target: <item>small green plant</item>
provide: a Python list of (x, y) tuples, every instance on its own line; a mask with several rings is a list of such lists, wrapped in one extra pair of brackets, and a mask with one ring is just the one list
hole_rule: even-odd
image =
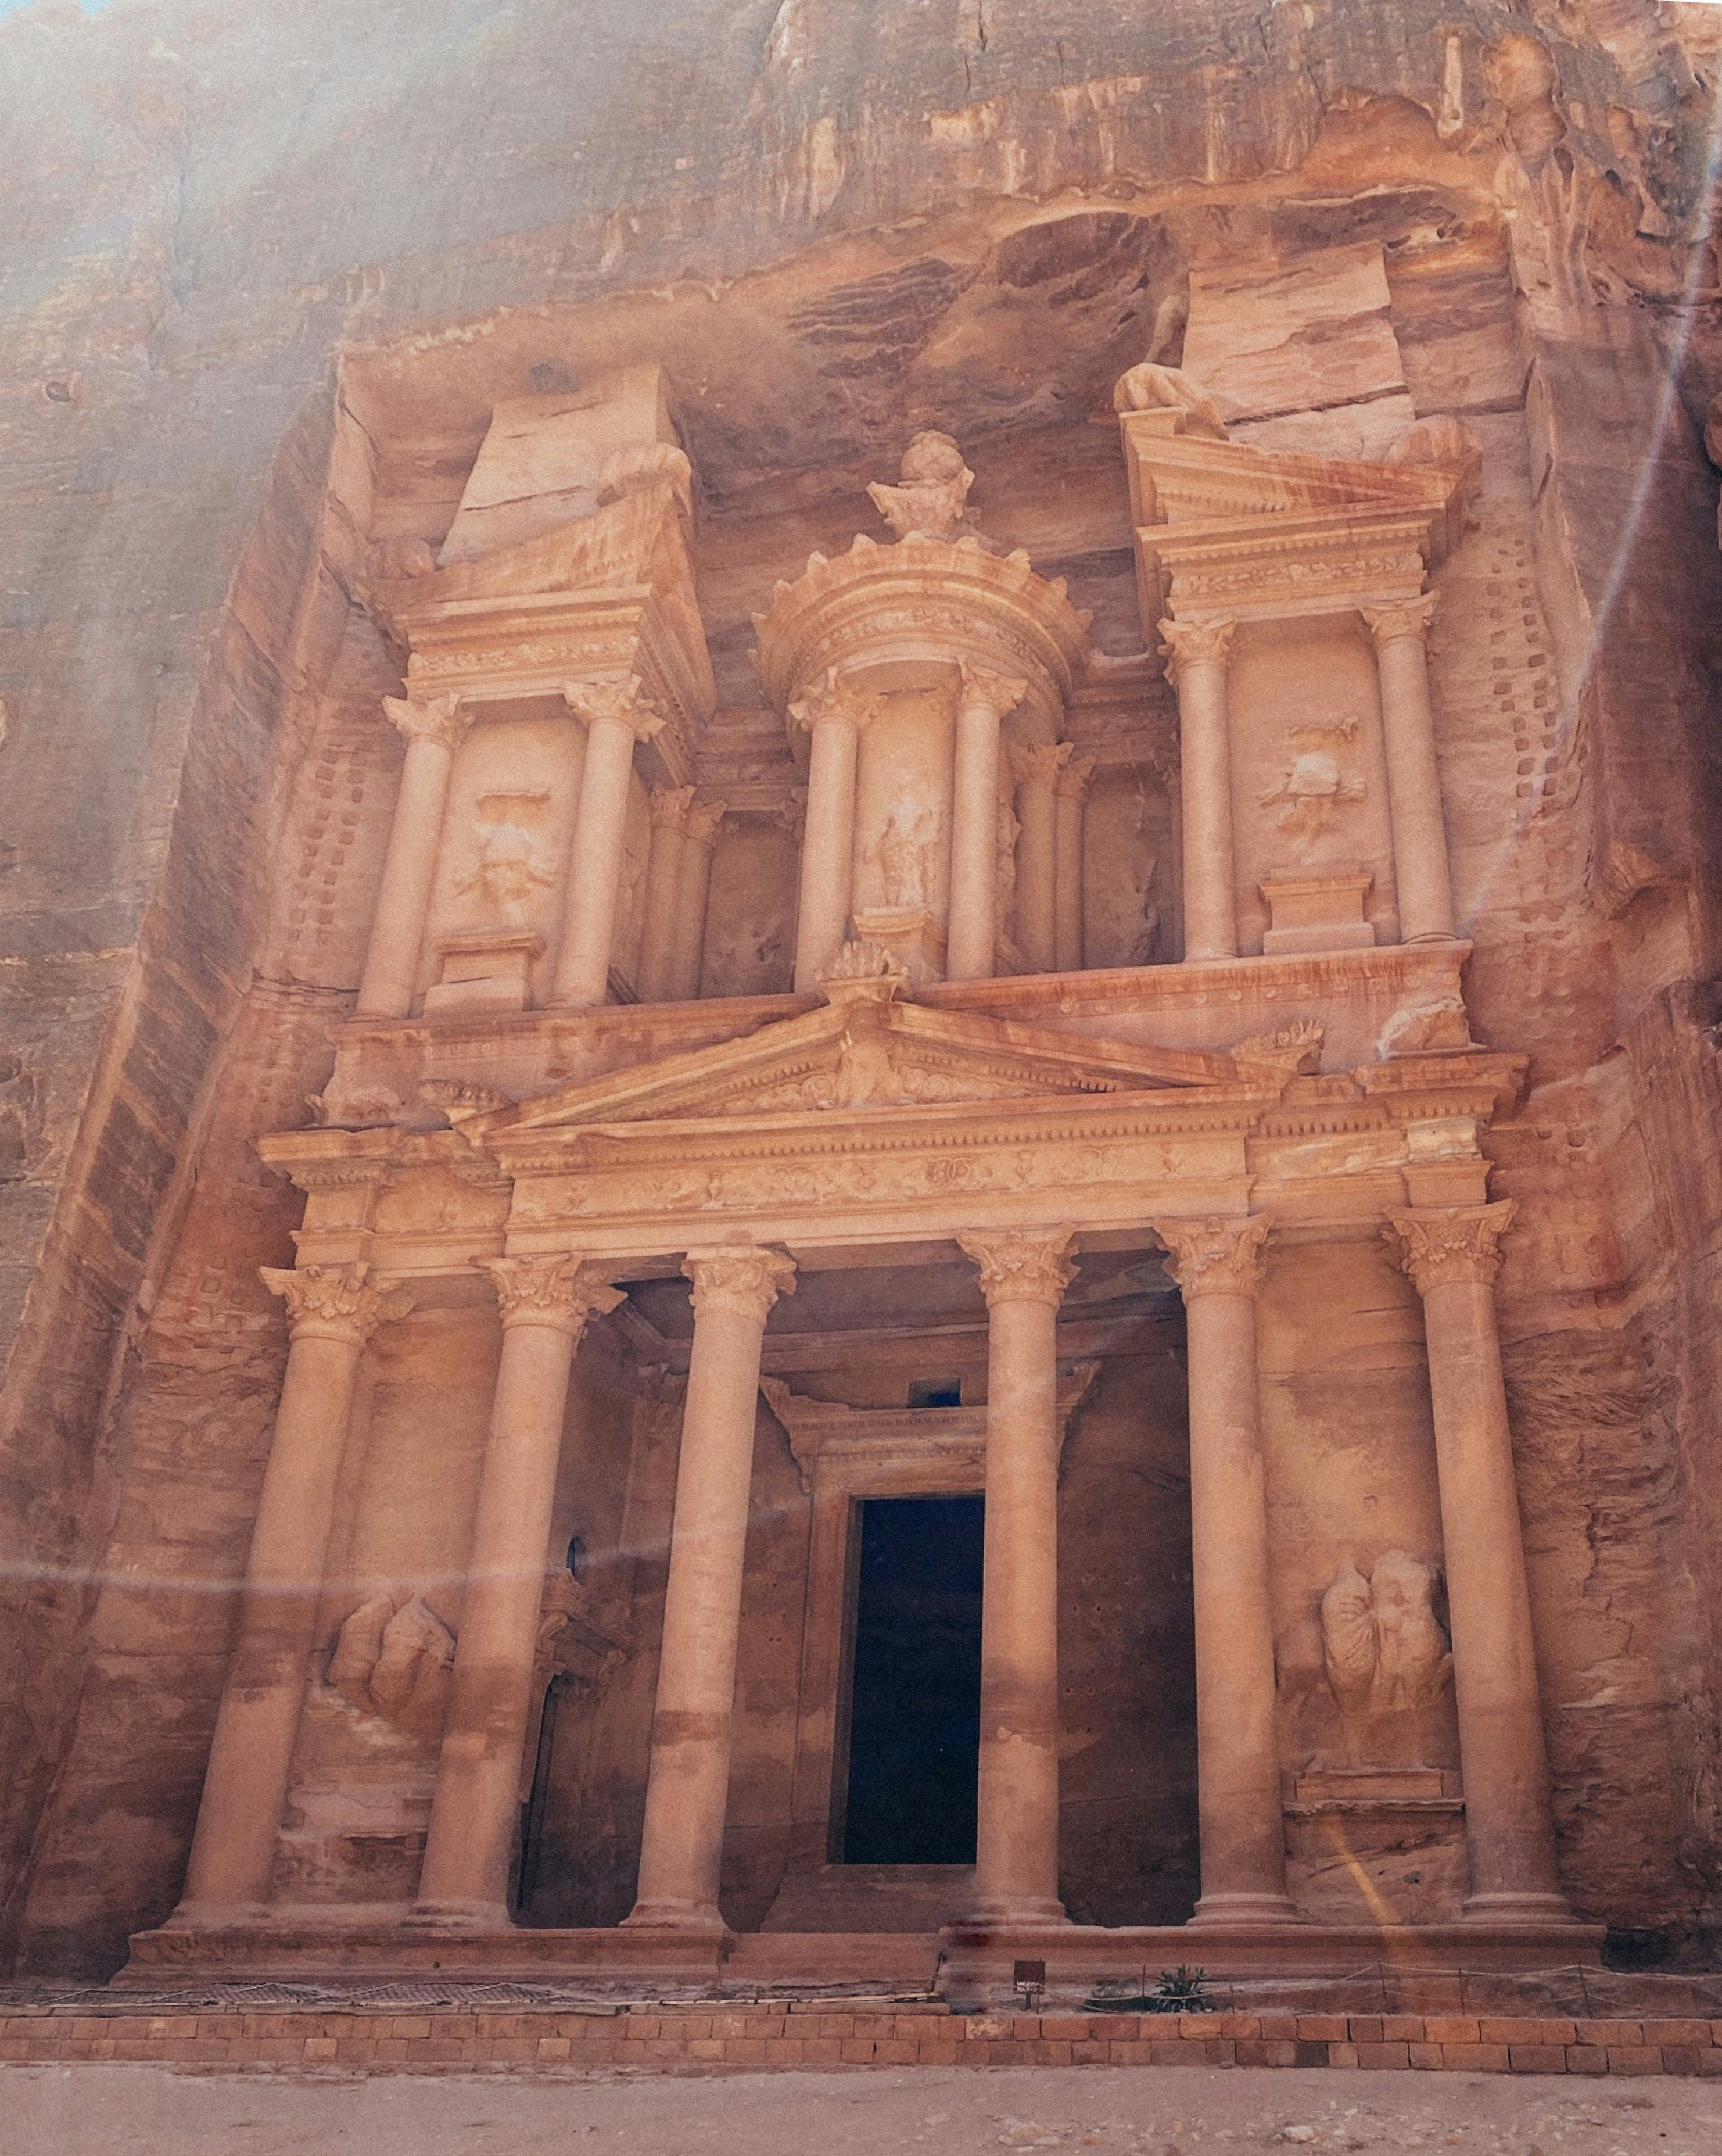
[(1180, 1964), (1176, 1969), (1162, 1971), (1159, 1982), (1151, 1991), (1146, 1988), (1145, 1970), (1140, 1982), (1125, 1979), (1100, 1983), (1084, 2005), (1089, 2012), (1130, 2012), (1162, 2014), (1212, 2012), (1217, 2010), (1216, 2001), (1208, 1994), (1206, 1970)]

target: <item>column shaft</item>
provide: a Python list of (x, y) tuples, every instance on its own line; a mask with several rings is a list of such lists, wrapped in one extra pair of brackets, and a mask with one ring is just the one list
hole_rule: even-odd
[(647, 871), (643, 923), (638, 991), (641, 1002), (655, 1002), (673, 997), (686, 841), (686, 824), (694, 790), (690, 788), (654, 790), (651, 798), (652, 830)]
[(1430, 1209), (1391, 1216), (1405, 1265), (1423, 1297), (1470, 1871), (1468, 1919), (1568, 1921), (1571, 1914), (1559, 1890), (1529, 1594), (1493, 1292), (1498, 1243), (1514, 1210), (1510, 1200), (1480, 1208)]
[(1074, 1270), (1068, 1262), (1069, 1230), (1050, 1234), (992, 1235), (961, 1238), (962, 1246), (979, 1264), (989, 1307), (988, 1388), (982, 1609), (981, 1730), (976, 1841), (976, 1916), (1016, 1922), (1062, 1922), (1064, 1912), (1058, 1894), (1058, 1759), (1057, 1507), (1058, 1457), (1056, 1326), (1058, 1301)]
[(600, 1274), (570, 1258), (551, 1256), (490, 1260), (503, 1312), (502, 1346), (460, 1616), (453, 1679), (414, 1917), (417, 1922), (505, 1925), (523, 1743), (533, 1704), (530, 1691), (572, 1354), (589, 1315), (623, 1300)]
[(1231, 622), (1165, 623), (1160, 624), (1172, 660), (1179, 701), (1186, 961), (1233, 957), (1238, 952), (1227, 669), (1234, 625)]
[(1056, 794), (1056, 886), (1054, 937), (1056, 968), (1059, 972), (1081, 969), (1084, 961), (1083, 835), (1085, 785), (1094, 768), (1094, 757), (1072, 758), (1061, 773)]
[(718, 1897), (730, 1769), (733, 1706), (761, 1344), (766, 1316), (777, 1295), (792, 1288), (793, 1265), (776, 1252), (751, 1250), (689, 1254), (685, 1269), (694, 1281), (695, 1326), (684, 1410), (636, 1905), (628, 1923), (710, 1929), (721, 1928)]
[(954, 980), (991, 978), (995, 970), (997, 806), (1002, 718), (1023, 695), (1027, 683), (997, 675), (987, 669), (964, 667), (956, 722), (950, 896), (946, 978)]
[(555, 1004), (594, 1008), (606, 1000), (618, 898), (635, 740), (643, 733), (636, 703), (612, 693), (600, 699), (574, 690), (569, 696), (587, 720), (587, 738), (570, 869), (566, 911), (551, 996)]
[(812, 993), (819, 978), (835, 959), (845, 939), (853, 905), (853, 875), (858, 732), (847, 701), (833, 695), (807, 706), (811, 755), (802, 862), (794, 982), (797, 993)]
[(1184, 1297), (1186, 1311), (1202, 1892), (1194, 1917), (1200, 1923), (1286, 1921), (1298, 1913), (1286, 1892), (1283, 1818), (1275, 1727), (1275, 1681), (1264, 1476), (1258, 1394), (1255, 1297), (1266, 1220), (1155, 1222)]
[(684, 829), (670, 996), (678, 1000), (697, 999), (700, 988), (713, 861), (717, 834), (726, 808), (723, 803), (707, 803), (690, 808)]
[(452, 694), (423, 703), (408, 699), (383, 699), (385, 711), (407, 742), (377, 903), (356, 1008), (357, 1016), (397, 1017), (409, 1015), (417, 987), (418, 964), (438, 855), (454, 751), (468, 722)]
[(1057, 858), (1057, 782), (1063, 761), (1069, 759), (1069, 745), (1057, 743), (1017, 752), (1013, 759), (1019, 782), (1018, 816), (1021, 827), (1017, 883), (1017, 939), (1027, 964), (1037, 973), (1053, 971), (1056, 963)]
[(1439, 773), (1435, 754), (1425, 641), (1433, 594), (1417, 601), (1363, 609), (1376, 643), (1383, 732), (1402, 939), (1407, 941), (1450, 937), (1454, 933), (1454, 915)]
[(181, 1904), (172, 1921), (182, 1927), (254, 1918), (265, 1909), (310, 1666), (339, 1473), (362, 1345), (380, 1316), (399, 1313), (401, 1306), (365, 1284), (365, 1265), (264, 1270), (264, 1281), (287, 1300), (294, 1332), (242, 1590), (237, 1637), (216, 1725)]

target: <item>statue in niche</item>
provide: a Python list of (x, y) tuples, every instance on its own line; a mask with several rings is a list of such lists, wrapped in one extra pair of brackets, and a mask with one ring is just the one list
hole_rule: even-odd
[(966, 536), (979, 537), (966, 512), (966, 499), (975, 478), (954, 438), (942, 432), (925, 430), (914, 435), (899, 465), (899, 483), (894, 486), (876, 482), (868, 487), (869, 495), (896, 539), (925, 538), (951, 542)]
[(404, 1589), (381, 1592), (350, 1614), (341, 1628), (327, 1673), (327, 1684), (356, 1710), (379, 1717), (407, 1735), (432, 1739), (440, 1732), (445, 1714), (455, 1648), (454, 1635), (416, 1592)]
[(1325, 1682), (1340, 1711), (1349, 1764), (1361, 1763), (1367, 1740), (1378, 1736), (1382, 1717), (1413, 1716), (1439, 1697), (1450, 1676), (1452, 1656), (1435, 1609), (1438, 1568), (1402, 1551), (1390, 1551), (1379, 1558), (1369, 1577), (1348, 1563), (1320, 1599), (1320, 1626)]
[(1341, 754), (1355, 746), (1361, 726), (1355, 716), (1332, 722), (1294, 726), (1289, 737), (1294, 752), (1283, 779), (1259, 796), (1262, 805), (1274, 809), (1276, 826), (1303, 848), (1311, 846), (1332, 827), (1338, 808), (1365, 798), (1365, 783), (1346, 774)]
[(892, 808), (878, 844), (878, 856), (884, 891), (884, 905), (891, 909), (923, 908), (927, 903), (929, 856), (933, 841), (933, 818), (930, 812), (901, 801)]
[(489, 913), (510, 926), (519, 926), (535, 893), (554, 881), (540, 837), (530, 826), (541, 819), (550, 798), (546, 790), (485, 796), (479, 801), (479, 834), (475, 867), (454, 887), (460, 896), (479, 896)]

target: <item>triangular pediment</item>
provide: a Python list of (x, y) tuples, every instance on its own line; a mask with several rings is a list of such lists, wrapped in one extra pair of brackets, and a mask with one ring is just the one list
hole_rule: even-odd
[(1048, 1028), (929, 1008), (881, 995), (846, 998), (746, 1036), (576, 1083), (547, 1096), (462, 1121), (469, 1137), (500, 1139), (562, 1128), (664, 1121), (789, 1116), (956, 1104), (1018, 1101), (1263, 1083), (1264, 1070), (1223, 1055), (1093, 1040)]

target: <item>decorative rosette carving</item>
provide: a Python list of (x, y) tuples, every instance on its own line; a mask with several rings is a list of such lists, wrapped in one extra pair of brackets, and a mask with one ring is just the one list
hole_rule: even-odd
[(1151, 1224), (1167, 1250), (1167, 1265), (1186, 1303), (1195, 1296), (1208, 1293), (1253, 1296), (1259, 1286), (1262, 1271), (1261, 1250), (1271, 1224), (1266, 1214), (1237, 1217), (1211, 1217), (1201, 1219), (1157, 1219)]
[(528, 1323), (564, 1332), (577, 1342), (592, 1317), (614, 1310), (626, 1299), (625, 1291), (612, 1286), (607, 1267), (582, 1260), (569, 1253), (479, 1260), (475, 1261), (495, 1281), (504, 1327)]
[(745, 1317), (762, 1326), (776, 1299), (795, 1292), (796, 1265), (787, 1255), (768, 1249), (730, 1248), (688, 1252), (682, 1270), (693, 1283), (692, 1302), (696, 1322), (710, 1312), (724, 1312)]
[(981, 1287), (989, 1306), (1010, 1300), (1037, 1301), (1058, 1306), (1077, 1269), (1070, 1253), (1073, 1230), (1060, 1227), (1048, 1230), (982, 1232), (957, 1237), (958, 1244), (979, 1267)]
[(1505, 1199), (1480, 1206), (1407, 1209), (1391, 1214), (1383, 1231), (1386, 1240), (1422, 1296), (1437, 1287), (1457, 1283), (1492, 1285), (1501, 1262), (1500, 1240), (1515, 1215), (1516, 1201)]

